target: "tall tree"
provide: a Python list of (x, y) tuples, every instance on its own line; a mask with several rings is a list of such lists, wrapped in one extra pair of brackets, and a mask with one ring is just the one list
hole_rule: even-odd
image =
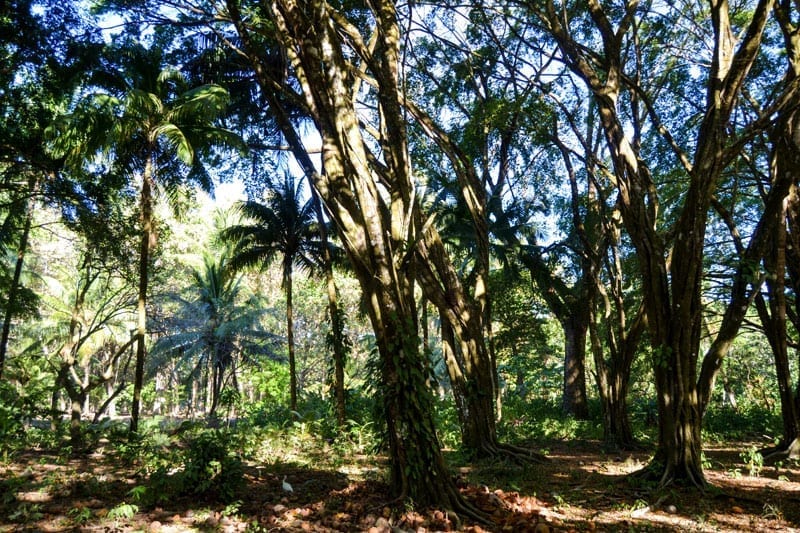
[[(763, 327), (773, 352), (780, 398), (783, 424), (783, 440), (776, 449), (770, 450), (767, 457), (774, 460), (800, 456), (800, 397), (793, 390), (787, 342), (787, 288), (793, 288), (797, 300), (797, 264), (787, 264), (787, 258), (797, 258), (797, 252), (793, 250), (797, 236), (796, 232), (797, 188), (800, 183), (800, 112), (797, 108), (800, 104), (800, 6), (784, 0), (775, 5), (775, 17), (780, 26), (785, 46), (787, 65), (782, 96), (788, 103), (778, 112), (778, 118), (770, 133), (772, 148), (771, 182), (783, 182), (787, 190), (779, 208), (773, 211), (774, 220), (772, 225), (775, 229), (769, 237), (771, 248), (764, 258), (764, 264), (767, 274), (768, 306), (760, 293), (757, 297), (756, 303)], [(796, 316), (790, 323), (799, 324)]]
[[(508, 240), (502, 236), (528, 221), (520, 214), (528, 210), (510, 200), (513, 181), (517, 179), (515, 163), (520, 148), (514, 140), (526, 138), (534, 128), (523, 111), (529, 104), (529, 86), (513, 74), (524, 60), (521, 56), (508, 57), (498, 51), (513, 30), (505, 26), (508, 36), (481, 35), (479, 21), (490, 19), (484, 26), (503, 25), (484, 12), (475, 8), (466, 17), (456, 8), (445, 16), (422, 19), (417, 25), (426, 38), (408, 41), (406, 70), (410, 73), (408, 82), (420, 96), (403, 100), (420, 133), (412, 146), (412, 159), (427, 176), (426, 187), (435, 193), (433, 217), (440, 223), (428, 227), (417, 249), (420, 256), (419, 280), (426, 298), (438, 308), (441, 318), (450, 324), (443, 325), (443, 341), (451, 345), (443, 350), (460, 421), (463, 447), (478, 456), (509, 455), (518, 459), (530, 460), (534, 457), (528, 451), (499, 442), (494, 428), (500, 405), (496, 358), (493, 351), (492, 306), (489, 278), (492, 261), (507, 262), (506, 248), (497, 244)], [(435, 142), (439, 150), (431, 150), (430, 141)]]
[(109, 51), (119, 62), (119, 66), (113, 65), (101, 74), (108, 87), (97, 87), (96, 92), (83, 98), (72, 113), (57, 126), (53, 143), (54, 152), (78, 166), (100, 154), (110, 155), (117, 173), (133, 177), (139, 186), (139, 219), (140, 225), (138, 298), (137, 311), (137, 349), (130, 431), (136, 434), (138, 427), (146, 350), (147, 320), (147, 298), (151, 251), (156, 244), (157, 232), (153, 212), (153, 201), (159, 181), (169, 188), (187, 178), (207, 189), (211, 189), (211, 182), (195, 153), (217, 144), (239, 145), (237, 137), (230, 132), (215, 126), (215, 122), (224, 112), (228, 101), (227, 92), (219, 86), (207, 85), (189, 88), (180, 72), (173, 67), (164, 68), (162, 54), (159, 45), (148, 49), (136, 42), (122, 42)]
[(202, 266), (192, 270), (192, 285), (186, 289), (186, 295), (174, 295), (180, 306), (175, 314), (166, 321), (167, 333), (158, 340), (151, 350), (152, 359), (165, 365), (170, 358), (190, 367), (190, 378), (202, 381), (207, 380), (210, 390), (210, 403), (206, 411), (209, 417), (214, 417), (219, 407), (222, 393), (226, 386), (233, 386), (238, 393), (237, 371), (256, 355), (264, 353), (272, 356), (272, 346), (275, 342), (275, 336), (264, 331), (260, 325), (263, 312), (262, 303), (254, 296), (248, 296), (243, 290), (241, 279), (231, 267), (230, 249), (223, 248), (216, 257), (209, 254), (204, 255)]
[[(664, 136), (668, 146), (676, 147), (666, 128), (660, 128), (656, 111), (638, 99), (647, 97), (635, 68), (630, 71), (628, 50), (647, 17), (659, 15), (634, 1), (614, 10), (595, 0), (590, 0), (585, 8), (573, 11), (560, 2), (548, 1), (542, 5), (530, 6), (537, 19), (556, 42), (563, 62), (590, 92), (596, 105), (612, 162), (622, 220), (636, 250), (640, 264), (648, 326), (652, 346), (659, 415), (659, 439), (651, 470), (663, 485), (680, 480), (699, 487), (706, 484), (701, 464), (701, 414), (698, 401), (697, 360), (702, 326), (701, 285), (703, 273), (703, 251), (709, 208), (722, 173), (734, 154), (730, 152), (728, 126), (750, 69), (758, 55), (763, 32), (774, 2), (767, 0), (757, 2), (742, 28), (740, 41), (734, 37), (741, 14), (734, 20), (728, 2), (712, 0), (707, 4), (711, 21), (711, 49), (706, 96), (691, 159), (677, 149), (675, 154), (686, 174), (684, 202), (677, 207), (673, 241), (669, 242), (658, 228), (658, 198), (651, 168), (641, 156), (640, 146), (631, 141), (620, 106), (626, 91), (630, 90), (637, 103), (631, 115), (637, 120), (644, 113)], [(574, 23), (591, 29), (598, 45), (585, 45)]]
[(304, 199), (304, 189), (301, 182), (286, 173), (283, 180), (268, 186), (266, 203), (262, 204), (252, 200), (240, 205), (241, 213), (253, 223), (236, 225), (223, 231), (222, 238), (234, 244), (231, 266), (237, 270), (253, 266), (264, 267), (279, 259), (281, 263), (282, 285), (286, 298), (286, 325), (290, 380), (290, 410), (297, 411), (297, 374), (295, 356), (293, 305), (293, 276), (297, 268), (306, 270), (318, 267), (322, 251), (319, 232), (316, 226), (317, 216), (311, 199)]
[[(13, 320), (28, 311), (34, 295), (21, 284), (32, 218), (37, 205), (45, 195), (51, 200), (58, 200), (60, 195), (55, 186), (61, 164), (46, 151), (44, 137), (46, 129), (67, 104), (86, 69), (93, 67), (97, 52), (96, 37), (89, 29), (82, 27), (81, 8), (77, 5), (46, 1), (12, 0), (0, 6), (0, 100), (0, 129), (3, 133), (0, 145), (0, 252), (15, 250), (13, 263), (2, 303), (3, 322), (0, 337), (0, 378), (4, 370)], [(43, 7), (48, 16), (41, 15), (36, 7)], [(86, 32), (79, 38), (75, 36), (85, 28)]]
[[(283, 79), (270, 73), (237, 1), (227, 2), (227, 9), (257, 74), (265, 79), (265, 95), (281, 124), (281, 129), (303, 164), (303, 145), (280, 100), (299, 97), (322, 139), (322, 173), (313, 168), (307, 169), (335, 224), (362, 288), (381, 360), (381, 374), (391, 471), (391, 490), (396, 496), (413, 500), (418, 505), (438, 504), (482, 519), (481, 515), (463, 500), (447, 474), (431, 414), (431, 397), (424, 378), (424, 358), (419, 345), (414, 284), (417, 260), (408, 246), (418, 241), (423, 227), (410, 167), (402, 101), (398, 12), (393, 2), (380, 2), (362, 6), (351, 13), (319, 0), (281, 0), (271, 3), (261, 15), (273, 22), (275, 31), (268, 36), (280, 45), (302, 92), (298, 96)], [(374, 83), (367, 91), (374, 98), (377, 122), (363, 129), (357, 98), (362, 87), (359, 73), (369, 73)], [(363, 28), (375, 33), (369, 46), (359, 28), (347, 15), (358, 15), (362, 10), (371, 13), (373, 24)], [(380, 160), (373, 151), (376, 144), (381, 150)]]

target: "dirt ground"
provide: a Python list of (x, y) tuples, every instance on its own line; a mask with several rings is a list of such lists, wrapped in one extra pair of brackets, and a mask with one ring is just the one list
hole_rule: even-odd
[[(546, 533), (559, 531), (800, 531), (800, 466), (796, 464), (752, 470), (740, 457), (750, 444), (706, 448), (706, 476), (712, 487), (703, 492), (681, 489), (653, 490), (626, 475), (640, 468), (648, 458), (646, 454), (605, 455), (597, 442), (552, 442), (546, 447), (550, 462), (523, 466), (502, 462), (484, 463), (452, 469), (464, 496), (493, 518), (492, 525), (475, 525), (440, 510), (410, 511), (389, 506), (379, 459), (359, 456), (336, 468), (312, 468), (286, 464), (248, 465), (245, 472), (246, 484), (233, 505), (190, 498), (173, 499), (169, 506), (139, 509), (133, 506), (131, 489), (143, 483), (131, 468), (123, 467), (115, 458), (98, 453), (66, 460), (52, 453), (30, 451), (0, 465), (0, 531), (212, 531), (235, 532), (322, 531), (421, 532), (449, 530)], [(294, 489), (290, 494), (281, 487), (284, 476)]]

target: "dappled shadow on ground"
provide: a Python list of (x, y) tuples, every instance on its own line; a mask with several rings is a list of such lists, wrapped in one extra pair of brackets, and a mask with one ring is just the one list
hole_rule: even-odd
[(477, 482), (513, 487), (523, 493), (535, 493), (548, 506), (551, 525), (559, 529), (619, 531), (800, 531), (800, 468), (796, 465), (784, 465), (777, 469), (765, 467), (750, 474), (751, 465), (740, 456), (751, 447), (745, 444), (733, 448), (709, 447), (705, 450), (706, 461), (711, 467), (705, 471), (710, 485), (706, 491), (677, 487), (662, 490), (630, 474), (643, 468), (650, 458), (645, 452), (605, 454), (598, 442), (547, 442), (551, 462), (526, 468), (520, 473), (513, 468), (479, 464), (471, 470), (470, 477)]
[[(369, 456), (352, 457), (335, 465), (312, 461), (304, 465), (275, 462), (262, 465), (248, 464), (244, 471), (244, 485), (228, 503), (219, 502), (215, 495), (167, 497), (161, 506), (136, 506), (135, 490), (146, 482), (134, 469), (114, 457), (100, 453), (64, 458), (55, 453), (29, 451), (0, 466), (0, 531), (376, 531), (445, 531), (449, 530), (530, 532), (569, 531), (800, 531), (800, 469), (796, 464), (762, 468), (755, 476), (739, 454), (749, 446), (706, 449), (705, 456), (711, 468), (705, 472), (712, 487), (705, 492), (676, 488), (662, 491), (628, 477), (648, 461), (646, 453), (605, 454), (595, 442), (546, 442), (550, 461), (543, 465), (488, 461), (453, 466), (454, 476), (465, 497), (492, 518), (493, 526), (459, 523), (458, 518), (438, 509), (414, 511), (391, 506), (383, 479), (383, 460)], [(294, 490), (287, 492), (282, 485), (284, 477)]]

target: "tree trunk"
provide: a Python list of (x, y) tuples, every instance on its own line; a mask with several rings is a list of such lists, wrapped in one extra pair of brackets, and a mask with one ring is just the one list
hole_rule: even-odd
[(289, 363), (290, 383), (290, 410), (297, 413), (297, 380), (295, 354), (294, 332), (293, 309), (293, 287), (292, 264), (286, 259), (283, 268), (284, 276), (283, 281), (284, 289), (286, 296), (286, 314), (287, 342)]
[(5, 304), (5, 311), (2, 328), (2, 333), (0, 333), (0, 381), (2, 377), (4, 371), (11, 324), (13, 318), (14, 310), (17, 304), (17, 298), (28, 241), (32, 223), (34, 203), (34, 198), (37, 188), (37, 180), (31, 177), (29, 181), (30, 196), (26, 203), (24, 224), (17, 252), (15, 267)]
[[(643, 328), (641, 324), (643, 315), (641, 309), (629, 332), (624, 332), (624, 320), (622, 330), (622, 338), (618, 340), (609, 333), (610, 340), (609, 345), (610, 356), (607, 362), (603, 352), (603, 347), (597, 327), (597, 321), (594, 317), (590, 322), (590, 336), (596, 371), (596, 380), (600, 399), (604, 433), (604, 448), (615, 451), (639, 449), (631, 429), (627, 400), (632, 365)], [(609, 328), (614, 326), (607, 324)]]
[[(479, 449), (481, 434), (476, 431), (475, 424), (470, 422), (470, 408), (467, 397), (465, 376), (462, 371), (463, 365), (463, 357), (459, 357), (453, 328), (445, 318), (440, 316), (441, 342), (442, 354), (447, 371), (460, 428), (461, 429), (462, 445), (467, 449), (472, 450)], [(473, 447), (477, 444), (478, 448)]]
[(140, 197), (140, 208), (141, 232), (139, 266), (139, 280), (137, 306), (137, 344), (134, 377), (134, 386), (131, 410), (130, 433), (134, 435), (138, 432), (146, 353), (147, 313), (146, 309), (149, 271), (150, 251), (154, 235), (152, 206), (154, 159), (154, 155), (148, 154), (145, 169), (142, 178), (142, 185)]
[(778, 449), (789, 448), (800, 435), (800, 428), (796, 408), (788, 353), (786, 323), (785, 270), (786, 228), (782, 211), (774, 240), (773, 253), (764, 258), (765, 267), (769, 274), (767, 282), (769, 301), (768, 307), (761, 294), (756, 298), (756, 303), (763, 327), (773, 353), (780, 400), (783, 425), (783, 437)]
[(574, 314), (560, 321), (565, 335), (564, 377), (563, 384), (562, 409), (564, 413), (584, 421), (589, 418), (586, 390), (585, 364), (588, 321), (580, 320), (577, 315), (578, 311), (574, 310)]
[(466, 450), (478, 457), (505, 455), (517, 460), (527, 461), (543, 459), (529, 450), (500, 443), (496, 433), (494, 388), (496, 381), (492, 376), (493, 369), (484, 338), (483, 316), (476, 306), (471, 305), (438, 233), (430, 226), (418, 242), (417, 253), (420, 259), (418, 266), (418, 277), (425, 297), (438, 308), (441, 318), (443, 335), (449, 336), (452, 332), (452, 349), (443, 350), (461, 423), (462, 443)]
[(218, 406), (221, 387), (222, 377), (223, 370), (218, 358), (218, 354), (214, 353), (210, 363), (211, 371), (211, 376), (209, 382), (211, 403), (207, 410), (207, 414), (208, 418), (213, 419), (216, 417), (216, 411)]
[(343, 316), (338, 303), (338, 294), (333, 271), (333, 262), (329, 245), (328, 232), (319, 196), (313, 184), (313, 167), (309, 160), (306, 164), (311, 172), (306, 171), (306, 176), (309, 181), (313, 207), (317, 218), (322, 249), (322, 264), (325, 275), (328, 300), (328, 312), (331, 330), (331, 342), (333, 354), (334, 371), (333, 376), (333, 390), (334, 402), (337, 424), (340, 429), (345, 427), (347, 418), (344, 377), (347, 353)]

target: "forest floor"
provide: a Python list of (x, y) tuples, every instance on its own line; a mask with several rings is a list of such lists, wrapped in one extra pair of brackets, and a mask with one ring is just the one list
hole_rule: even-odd
[[(318, 449), (305, 451), (310, 460), (296, 463), (275, 461), (265, 465), (248, 464), (245, 469), (245, 485), (229, 505), (195, 497), (173, 498), (162, 507), (142, 508), (132, 504), (132, 488), (144, 482), (132, 467), (124, 466), (115, 456), (100, 451), (72, 458), (45, 451), (26, 451), (0, 462), (0, 526), (0, 531), (226, 531), (323, 531), (422, 532), (450, 530), (547, 533), (559, 531), (800, 531), (800, 465), (795, 463), (777, 468), (744, 463), (742, 452), (751, 448), (751, 443), (706, 446), (706, 476), (712, 487), (703, 492), (681, 489), (655, 490), (626, 475), (640, 468), (648, 459), (647, 453), (605, 455), (598, 442), (553, 442), (544, 447), (550, 459), (546, 464), (517, 465), (504, 462), (487, 462), (452, 468), (466, 498), (493, 517), (494, 526), (458, 523), (455, 517), (438, 510), (415, 512), (390, 507), (383, 478), (383, 461), (373, 456), (356, 456), (331, 464), (331, 450)], [(284, 477), (293, 487), (293, 493), (284, 492), (281, 481)]]

